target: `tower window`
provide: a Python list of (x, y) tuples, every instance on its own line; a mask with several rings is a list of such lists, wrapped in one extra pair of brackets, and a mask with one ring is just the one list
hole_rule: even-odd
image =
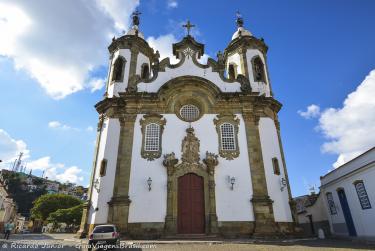
[(143, 80), (148, 79), (150, 74), (149, 73), (149, 68), (148, 64), (143, 64), (141, 68), (141, 77)]
[(236, 150), (236, 144), (235, 140), (234, 127), (232, 124), (228, 123), (222, 123), (224, 124), (220, 125), (221, 133), (221, 146), (222, 150), (227, 150), (232, 151)]
[(336, 206), (335, 206), (332, 194), (331, 192), (330, 192), (326, 194), (328, 205), (330, 210), (330, 214), (332, 215), (337, 214)]
[(275, 156), (275, 158), (272, 158), (272, 161), (274, 174), (279, 175), (280, 175), (280, 169), (278, 160)]
[(228, 75), (229, 79), (235, 79), (235, 74), (236, 76), (235, 71), (235, 65), (233, 64), (229, 64), (228, 69)]
[(125, 60), (123, 57), (119, 56), (116, 60), (113, 66), (112, 81), (114, 81), (118, 82), (123, 81), (124, 72)]
[(254, 79), (254, 81), (261, 82), (265, 82), (265, 76), (264, 65), (260, 57), (258, 56), (252, 60)]
[(104, 158), (101, 162), (100, 166), (99, 175), (102, 176), (100, 177), (105, 176), (106, 172), (107, 164), (107, 160), (105, 159)]
[(363, 181), (358, 181), (354, 183), (354, 184), (362, 209), (371, 209), (371, 206), (370, 201), (365, 188)]
[(145, 139), (144, 150), (147, 151), (159, 151), (159, 142), (160, 130), (160, 126), (157, 124), (153, 123), (146, 125), (145, 135)]

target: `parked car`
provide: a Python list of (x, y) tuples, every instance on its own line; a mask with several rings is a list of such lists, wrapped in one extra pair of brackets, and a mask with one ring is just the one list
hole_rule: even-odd
[(31, 232), (31, 231), (27, 229), (24, 229), (19, 232), (22, 234), (30, 234)]
[(103, 246), (109, 247), (117, 245), (119, 246), (120, 242), (120, 236), (118, 231), (117, 230), (115, 225), (99, 225), (94, 228), (92, 233), (89, 236), (89, 247), (88, 249), (89, 251), (96, 247), (105, 247)]

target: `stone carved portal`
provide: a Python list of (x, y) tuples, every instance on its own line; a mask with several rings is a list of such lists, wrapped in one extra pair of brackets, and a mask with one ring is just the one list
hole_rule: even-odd
[(204, 232), (207, 234), (214, 234), (218, 232), (217, 223), (215, 192), (215, 185), (214, 174), (215, 166), (218, 164), (217, 155), (212, 153), (206, 152), (206, 157), (203, 161), (203, 163), (200, 162), (200, 150), (199, 152), (200, 142), (194, 133), (194, 129), (190, 127), (186, 130), (187, 134), (182, 141), (182, 154), (180, 163), (173, 152), (169, 154), (164, 155), (163, 165), (167, 168), (168, 179), (167, 180), (167, 213), (165, 221), (165, 235), (173, 235), (178, 233), (178, 193), (178, 182), (179, 178), (187, 174), (193, 174), (199, 176), (203, 179), (204, 211)]

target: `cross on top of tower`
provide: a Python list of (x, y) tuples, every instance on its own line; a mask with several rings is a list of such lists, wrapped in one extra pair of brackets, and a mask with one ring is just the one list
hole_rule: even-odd
[(132, 13), (133, 25), (134, 26), (138, 26), (140, 22), (140, 20), (139, 15), (142, 14), (142, 13), (138, 11), (138, 8), (136, 11)]
[(244, 22), (241, 14), (238, 10), (236, 13), (237, 20), (236, 18), (236, 23), (238, 27), (243, 27)]
[(187, 29), (187, 35), (190, 36), (190, 29), (196, 26), (192, 24), (191, 24), (189, 20), (188, 20), (186, 24), (185, 24), (181, 26)]

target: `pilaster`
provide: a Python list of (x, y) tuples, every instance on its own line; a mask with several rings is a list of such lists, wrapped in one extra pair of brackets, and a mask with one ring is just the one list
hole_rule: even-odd
[(264, 167), (259, 130), (259, 121), (260, 117), (250, 112), (243, 114), (245, 124), (248, 150), (250, 165), (250, 169), (253, 191), (253, 196), (251, 200), (253, 207), (255, 222), (253, 235), (258, 236), (273, 235), (277, 232), (277, 228), (275, 222), (272, 205), (273, 201), (269, 198)]
[(116, 169), (113, 196), (109, 202), (108, 201), (109, 207), (108, 222), (115, 224), (119, 228), (120, 232), (125, 233), (127, 232), (129, 208), (131, 201), (128, 194), (129, 190), (129, 182), (131, 167), (131, 162), (134, 130), (134, 126), (136, 115), (129, 114), (119, 118), (120, 122), (120, 135)]
[(99, 117), (99, 121), (97, 127), (97, 134), (95, 148), (95, 152), (92, 171), (90, 179), (90, 185), (88, 191), (88, 199), (85, 203), (83, 208), (83, 212), (81, 220), (80, 228), (76, 235), (77, 238), (85, 238), (88, 233), (88, 226), (89, 210), (91, 205), (91, 201), (93, 188), (93, 184), (95, 176), (99, 149), (100, 144), (104, 120), (105, 118), (105, 114), (101, 114)]

